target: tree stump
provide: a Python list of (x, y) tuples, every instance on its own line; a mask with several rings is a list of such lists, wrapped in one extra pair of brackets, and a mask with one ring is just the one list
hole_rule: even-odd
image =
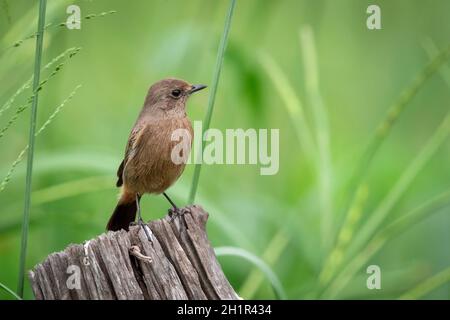
[(223, 273), (206, 234), (206, 222), (209, 214), (199, 206), (195, 205), (181, 209), (186, 213), (171, 220), (169, 215), (159, 220), (151, 221), (147, 225), (151, 231), (152, 241), (148, 240), (142, 227), (132, 225), (129, 231), (108, 232), (84, 243), (71, 245), (61, 252), (53, 253), (29, 272), (29, 278), (36, 299), (42, 300), (65, 299), (69, 300), (92, 299), (170, 299), (219, 299), (230, 300), (239, 299)]

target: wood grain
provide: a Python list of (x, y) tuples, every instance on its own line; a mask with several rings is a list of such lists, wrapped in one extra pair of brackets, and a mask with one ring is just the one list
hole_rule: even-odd
[(172, 219), (168, 217), (149, 222), (148, 226), (152, 232), (153, 242), (148, 241), (144, 231), (138, 226), (132, 226), (129, 231), (109, 232), (82, 244), (71, 245), (61, 252), (51, 254), (41, 263), (35, 266), (28, 274), (35, 297), (39, 300), (85, 300), (89, 299), (102, 300), (165, 300), (192, 299), (196, 300), (213, 299), (233, 300), (239, 298), (227, 280), (219, 264), (206, 234), (206, 222), (209, 214), (199, 206), (194, 205), (183, 208), (184, 215)]

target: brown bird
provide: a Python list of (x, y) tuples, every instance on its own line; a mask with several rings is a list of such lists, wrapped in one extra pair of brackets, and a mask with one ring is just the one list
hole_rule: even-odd
[[(191, 123), (186, 114), (186, 102), (190, 95), (205, 88), (205, 85), (192, 85), (182, 80), (176, 79), (164, 79), (152, 85), (149, 89), (142, 109), (128, 139), (124, 158), (117, 171), (118, 180), (116, 186), (122, 188), (118, 203), (107, 225), (107, 230), (118, 230), (123, 229), (128, 230), (129, 224), (133, 223), (138, 213), (138, 222), (144, 229), (150, 240), (149, 234), (141, 218), (139, 200), (144, 193), (155, 194), (163, 194), (171, 204), (173, 212), (177, 212), (178, 208), (165, 192), (181, 175), (185, 167), (185, 163), (178, 164), (172, 160), (172, 149), (180, 142), (172, 141), (172, 133), (178, 129), (186, 129), (190, 134), (191, 144), (193, 140), (193, 131)], [(190, 152), (191, 145), (187, 146)]]

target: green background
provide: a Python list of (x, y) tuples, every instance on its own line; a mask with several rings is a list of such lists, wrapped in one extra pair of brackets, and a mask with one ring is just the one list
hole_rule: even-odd
[[(244, 249), (264, 260), (279, 279), (288, 298), (382, 299), (403, 297), (448, 299), (450, 295), (450, 213), (449, 200), (386, 237), (387, 243), (333, 291), (329, 285), (340, 281), (337, 275), (364, 250), (368, 238), (351, 252), (351, 247), (364, 226), (373, 227), (376, 232), (438, 195), (448, 191), (450, 179), (448, 128), (442, 142), (399, 194), (395, 195), (393, 188), (410, 164), (417, 159), (449, 111), (450, 104), (450, 65), (444, 65), (421, 86), (416, 96), (407, 104), (373, 158), (355, 219), (347, 225), (348, 244), (329, 261), (350, 202), (351, 180), (363, 153), (389, 108), (438, 51), (448, 46), (450, 31), (450, 2), (445, 0), (425, 1), (416, 0), (374, 1), (348, 0), (271, 1), (267, 0), (237, 0), (212, 121), (213, 128), (280, 128), (280, 171), (274, 176), (261, 176), (256, 165), (203, 165), (196, 201), (209, 211), (208, 234), (214, 247), (231, 246)], [(70, 47), (83, 47), (78, 54), (65, 62), (63, 68), (44, 85), (39, 97), (38, 128), (79, 83), (82, 87), (36, 140), (35, 161), (27, 270), (51, 253), (101, 234), (116, 202), (115, 172), (122, 158), (129, 131), (142, 105), (148, 87), (157, 80), (170, 76), (196, 83), (210, 84), (229, 1), (121, 1), (117, 0), (69, 1), (48, 0), (46, 22), (57, 24), (67, 19), (66, 9), (69, 4), (80, 5), (82, 17), (114, 10), (118, 13), (82, 20), (81, 31), (57, 26), (47, 28), (44, 40), (43, 65)], [(17, 41), (35, 33), (37, 24), (37, 0), (0, 0), (0, 106), (33, 74), (35, 39), (25, 40), (19, 47), (10, 47)], [(0, 282), (15, 290), (17, 281), (26, 161), (16, 167), (10, 182), (0, 194)], [(270, 282), (247, 261), (235, 256), (220, 256), (220, 261), (232, 285), (245, 298), (275, 298)], [(28, 139), (29, 112), (27, 108), (0, 139), (0, 180), (5, 176)], [(318, 91), (309, 85), (308, 70), (300, 34), (307, 25), (313, 32), (318, 70)], [(163, 217), (169, 205), (162, 196), (144, 196), (142, 203), (144, 218), (151, 219)], [(181, 178), (168, 192), (179, 205), (186, 205), (193, 172), (190, 164)], [(203, 91), (189, 100), (188, 113), (192, 120), (203, 120), (210, 91)], [(381, 6), (382, 30), (368, 30), (366, 9), (371, 3)], [(373, 264), (381, 267), (381, 290), (366, 289), (366, 267)], [(1, 129), (31, 94), (28, 88), (0, 118)], [(376, 226), (370, 218), (388, 196), (396, 196), (384, 219)], [(305, 122), (312, 133), (313, 152), (304, 143)], [(56, 65), (41, 73), (41, 79), (47, 78)], [(34, 298), (27, 282), (25, 298)], [(0, 299), (12, 298), (0, 290)], [(300, 103), (305, 116), (296, 113)], [(346, 256), (339, 262), (339, 254)]]

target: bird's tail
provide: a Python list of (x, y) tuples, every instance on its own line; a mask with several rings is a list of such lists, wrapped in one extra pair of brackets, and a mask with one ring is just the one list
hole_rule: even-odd
[[(107, 225), (107, 230), (116, 231), (121, 229), (128, 230), (129, 224), (135, 220), (137, 210), (136, 195), (128, 192), (124, 191), (121, 196), (116, 207), (111, 216)], [(139, 196), (138, 201), (141, 200)]]

